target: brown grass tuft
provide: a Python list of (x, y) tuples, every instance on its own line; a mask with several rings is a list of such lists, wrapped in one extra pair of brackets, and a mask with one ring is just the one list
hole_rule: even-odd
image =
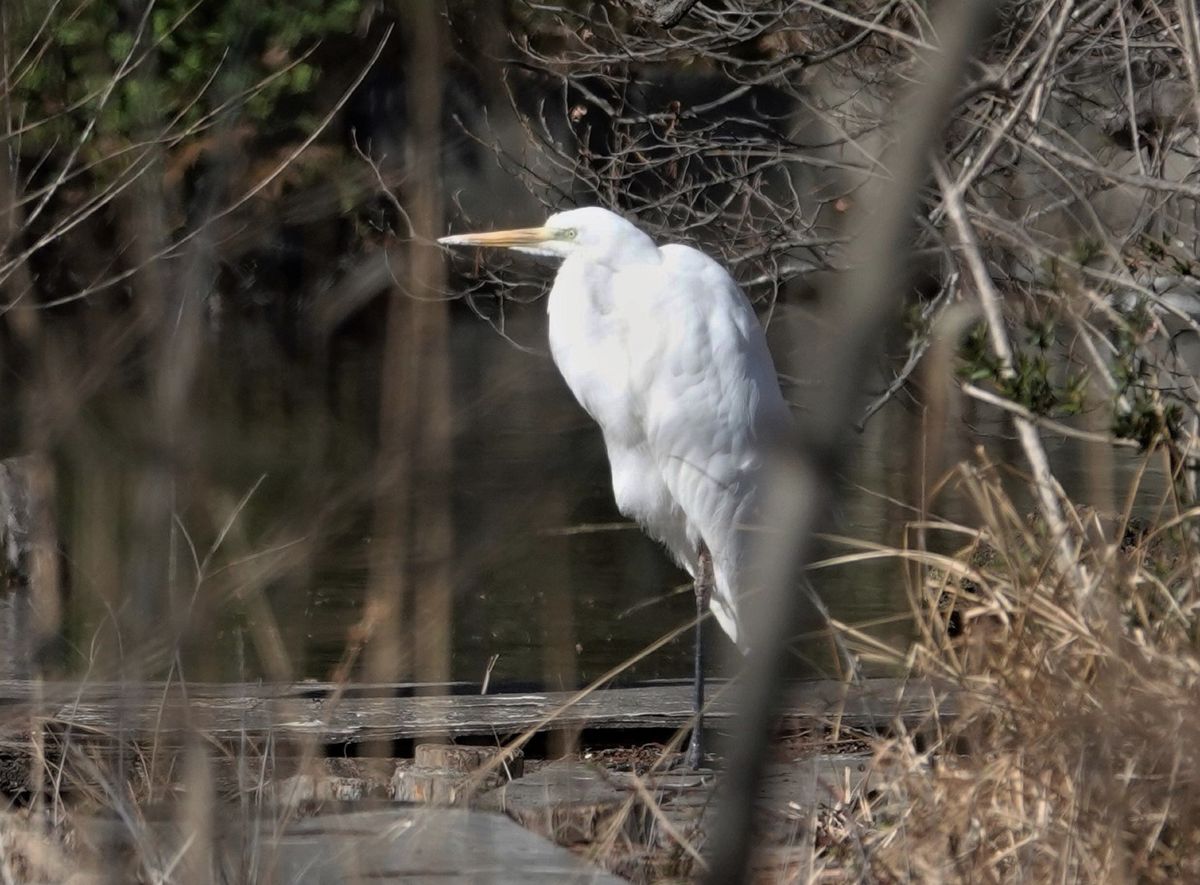
[[(1055, 569), (1055, 540), (1038, 521), (1024, 517), (989, 469), (962, 467), (959, 478), (980, 514), (978, 530), (945, 526), (978, 538), (959, 558), (972, 580), (950, 577), (932, 581), (944, 605), (929, 605), (928, 589), (913, 597), (920, 638), (910, 659), (915, 672), (944, 679), (961, 695), (960, 715), (922, 734), (891, 737), (877, 745), (877, 767), (887, 773), (871, 806), (842, 837), (860, 843), (863, 850), (849, 853), (850, 862), (874, 880), (1004, 882), (1200, 882), (1200, 701), (1198, 697), (1197, 616), (1200, 604), (1194, 536), (1187, 519), (1170, 520), (1156, 530), (1124, 519), (1106, 527), (1094, 513), (1069, 511), (1080, 537), (1077, 561), (1084, 565), (1088, 586), (1075, 588)], [(944, 602), (951, 597), (961, 633), (954, 637)]]

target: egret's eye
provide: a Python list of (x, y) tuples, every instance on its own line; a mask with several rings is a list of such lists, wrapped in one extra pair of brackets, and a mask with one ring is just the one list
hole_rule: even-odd
[(567, 240), (572, 240), (576, 239), (577, 233), (577, 229), (565, 229), (560, 232), (560, 238)]

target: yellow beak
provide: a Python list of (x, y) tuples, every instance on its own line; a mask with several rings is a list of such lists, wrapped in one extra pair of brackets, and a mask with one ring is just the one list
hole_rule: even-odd
[(445, 245), (462, 245), (482, 247), (511, 247), (534, 246), (555, 238), (554, 232), (542, 227), (536, 227), (481, 233), (453, 235), (439, 238), (438, 242)]

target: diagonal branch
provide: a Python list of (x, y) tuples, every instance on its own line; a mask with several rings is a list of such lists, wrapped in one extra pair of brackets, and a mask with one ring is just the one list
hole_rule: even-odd
[(910, 268), (910, 252), (920, 189), (926, 179), (929, 153), (938, 145), (968, 58), (981, 37), (993, 5), (985, 0), (948, 0), (941, 4), (937, 31), (942, 50), (925, 56), (924, 70), (914, 72), (918, 81), (898, 115), (899, 136), (890, 155), (891, 182), (860, 203), (859, 231), (851, 247), (851, 271), (836, 279), (828, 302), (831, 306), (830, 328), (838, 329), (838, 336), (828, 336), (815, 355), (829, 382), (817, 395), (798, 455), (781, 458), (773, 515), (784, 529), (763, 565), (764, 592), (755, 617), (755, 652), (747, 658), (739, 729), (729, 753), (711, 867), (704, 881), (717, 885), (747, 883), (755, 831), (754, 810), (788, 662), (790, 642), (805, 611), (805, 599), (795, 589), (794, 578), (815, 553), (816, 533), (826, 519), (833, 501), (834, 479), (844, 462), (846, 436), (852, 425), (867, 370), (896, 311)]
[[(993, 351), (999, 363), (1002, 377), (1011, 378), (1015, 376), (1012, 347), (1008, 339), (1001, 308), (1001, 298), (987, 270), (977, 237), (968, 220), (961, 193), (940, 163), (935, 163), (934, 172), (942, 191), (945, 209), (961, 243), (961, 253), (975, 287), (986, 321)], [(1076, 594), (1082, 595), (1090, 584), (1084, 565), (1077, 562), (1073, 535), (1064, 517), (1060, 501), (1061, 489), (1050, 468), (1049, 462), (1035, 424), (1026, 417), (1013, 412), (1012, 419), (1023, 450), (1032, 469), (1039, 508), (1054, 541), (1059, 567), (1064, 575), (1069, 576)]]

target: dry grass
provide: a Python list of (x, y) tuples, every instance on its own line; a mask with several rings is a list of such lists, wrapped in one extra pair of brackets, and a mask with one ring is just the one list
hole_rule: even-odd
[(86, 873), (68, 856), (60, 839), (48, 833), (39, 816), (32, 816), (23, 812), (6, 811), (0, 814), (0, 880), (6, 883), (19, 882), (63, 882), (80, 883), (99, 879), (95, 875)]
[(1094, 513), (1067, 510), (1084, 542), (1076, 554), (1089, 582), (1078, 592), (1055, 567), (1056, 543), (1037, 520), (1026, 517), (1003, 489), (994, 468), (962, 465), (957, 478), (979, 512), (978, 527), (940, 525), (976, 538), (960, 555), (959, 576), (947, 569), (933, 580), (933, 599), (954, 597), (961, 632), (951, 629), (945, 605), (930, 604), (928, 583), (913, 597), (920, 636), (908, 659), (914, 672), (945, 679), (961, 696), (961, 714), (950, 722), (933, 723), (927, 733), (890, 737), (876, 745), (876, 766), (890, 775), (877, 781), (871, 803), (828, 817), (817, 843), (824, 862), (874, 881), (1067, 882), (1200, 882), (1200, 798), (1197, 621), (1200, 586), (1196, 581), (1194, 539), (1186, 513), (1151, 529), (1124, 518), (1106, 529)]

